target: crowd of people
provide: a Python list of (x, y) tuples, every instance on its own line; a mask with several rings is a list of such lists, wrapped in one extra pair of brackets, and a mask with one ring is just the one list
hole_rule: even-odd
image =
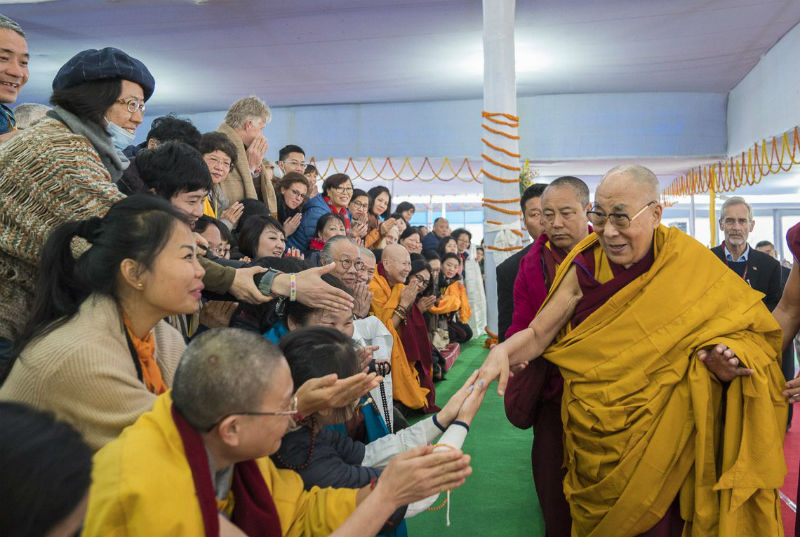
[[(485, 362), (448, 400), (436, 399), (436, 388), (463, 344), (480, 333), (483, 312), (482, 249), (473, 248), (471, 233), (437, 217), (430, 230), (411, 224), (415, 205), (394, 202), (383, 185), (360, 191), (347, 174), (335, 173), (322, 179), (299, 144), (285, 144), (274, 163), (266, 159), (270, 108), (255, 95), (234, 101), (217, 131), (202, 133), (190, 122), (172, 115), (155, 118), (143, 143), (132, 145), (157, 82), (143, 62), (116, 48), (82, 50), (59, 68), (49, 104), (11, 108), (28, 79), (29, 52), (22, 27), (0, 15), (0, 422), (1, 495), (0, 532), (5, 535), (406, 535), (405, 520), (429, 508), (441, 492), (459, 487), (471, 473), (470, 458), (460, 450), (490, 384), (496, 380), (510, 423), (533, 431), (532, 472), (548, 535), (777, 535), (782, 533), (778, 492), (786, 472), (781, 445), (790, 406), (800, 395), (790, 342), (800, 327), (800, 271), (780, 267), (770, 243), (747, 244), (754, 222), (751, 206), (741, 197), (728, 198), (721, 210), (722, 245), (710, 251), (677, 229), (663, 227), (658, 179), (638, 164), (616, 166), (606, 174), (593, 196), (580, 178), (567, 176), (526, 189), (519, 202), (532, 243), (497, 267), (500, 343), (492, 348)], [(800, 257), (800, 226), (787, 237), (794, 258)]]
[[(0, 419), (5, 427), (0, 459), (16, 471), (3, 473), (2, 495), (9, 501), (0, 520), (3, 535), (67, 535), (83, 525), (83, 534), (329, 535), (404, 534), (404, 519), (430, 507), (439, 492), (459, 486), (470, 473), (469, 460), (459, 449), (484, 396), (473, 377), (447, 401), (437, 401), (435, 387), (462, 343), (471, 339), (469, 303), (461, 280), (469, 243), (443, 219), (437, 220), (434, 246), (422, 251), (427, 229), (410, 225), (416, 207), (407, 202), (394, 205), (386, 187), (357, 190), (348, 174), (332, 174), (321, 181), (299, 145), (285, 144), (275, 164), (265, 158), (270, 108), (255, 95), (234, 101), (217, 131), (202, 133), (190, 122), (170, 114), (154, 119), (143, 143), (132, 144), (157, 83), (143, 62), (116, 48), (81, 50), (56, 72), (49, 105), (11, 107), (27, 80), (29, 55), (23, 28), (0, 15), (0, 204), (3, 213), (0, 246)], [(75, 463), (54, 470), (67, 457)], [(27, 494), (5, 494), (24, 488)]]

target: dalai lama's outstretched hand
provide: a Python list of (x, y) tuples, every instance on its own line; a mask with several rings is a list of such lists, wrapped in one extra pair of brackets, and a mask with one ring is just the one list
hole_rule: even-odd
[(701, 349), (697, 353), (698, 359), (705, 364), (712, 373), (722, 382), (729, 382), (738, 376), (748, 376), (753, 374), (753, 370), (741, 366), (739, 360), (735, 355), (734, 351), (723, 344), (718, 344), (710, 348)]
[(477, 389), (482, 390), (486, 390), (491, 382), (498, 378), (498, 395), (503, 396), (510, 376), (509, 357), (504, 344), (498, 344), (491, 349), (487, 357), (479, 370), (479, 374), (476, 384)]

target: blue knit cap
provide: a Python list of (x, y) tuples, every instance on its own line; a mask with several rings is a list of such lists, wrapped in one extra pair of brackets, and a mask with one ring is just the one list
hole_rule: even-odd
[(155, 80), (145, 65), (140, 61), (120, 50), (112, 47), (108, 47), (100, 50), (90, 49), (80, 52), (70, 59), (60, 68), (53, 81), (52, 86), (54, 90), (66, 89), (89, 81), (107, 79), (124, 79), (138, 84), (143, 88), (145, 102), (151, 97), (154, 91)]

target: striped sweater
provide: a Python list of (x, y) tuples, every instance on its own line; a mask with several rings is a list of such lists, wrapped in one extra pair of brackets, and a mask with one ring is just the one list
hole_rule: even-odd
[(0, 337), (12, 339), (20, 332), (32, 307), (35, 282), (38, 275), (38, 261), (49, 232), (66, 221), (104, 215), (113, 203), (124, 197), (118, 190), (93, 146), (86, 137), (75, 134), (59, 121), (51, 118), (44, 118), (33, 127), (24, 131), (0, 146)]

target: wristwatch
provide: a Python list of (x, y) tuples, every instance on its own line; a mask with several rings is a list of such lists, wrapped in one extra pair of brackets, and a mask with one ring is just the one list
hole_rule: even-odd
[(260, 281), (258, 284), (258, 288), (261, 293), (266, 296), (278, 297), (282, 296), (272, 292), (272, 287), (274, 278), (278, 275), (283, 273), (273, 268), (268, 268), (267, 272), (263, 273)]

